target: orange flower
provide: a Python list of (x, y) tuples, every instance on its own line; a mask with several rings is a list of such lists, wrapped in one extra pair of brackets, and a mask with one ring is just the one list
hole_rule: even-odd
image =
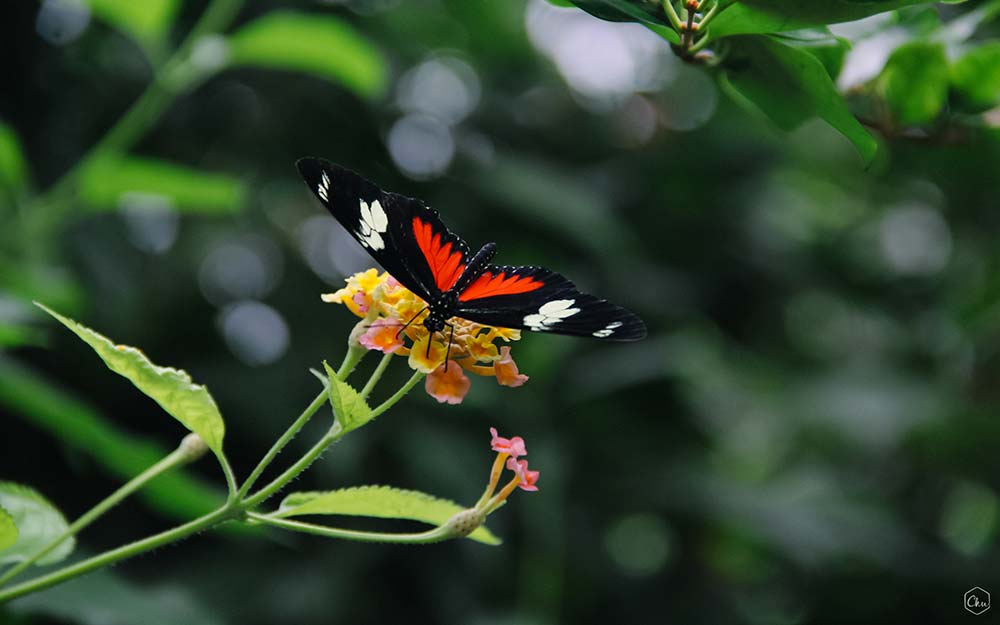
[(399, 330), (400, 323), (394, 323), (385, 319), (376, 319), (361, 336), (358, 341), (363, 346), (369, 350), (375, 350), (380, 351), (386, 354), (390, 354), (398, 350), (403, 347), (403, 343)]
[(510, 387), (518, 387), (524, 384), (530, 378), (524, 374), (520, 374), (517, 366), (510, 354), (510, 346), (504, 346), (500, 348), (500, 357), (494, 364), (495, 375), (499, 384)]
[[(432, 336), (423, 325), (421, 314), (425, 314), (426, 303), (387, 273), (370, 269), (347, 278), (345, 287), (333, 293), (322, 295), (323, 302), (344, 304), (353, 314), (364, 319), (353, 335), (355, 341), (369, 349), (408, 357), (408, 363), (411, 369), (434, 376), (448, 358), (467, 372), (482, 376), (493, 377), (502, 385), (512, 387), (521, 386), (529, 377), (520, 373), (510, 354), (510, 346), (499, 347), (496, 343), (520, 340), (521, 330), (488, 326), (455, 317), (448, 321), (454, 327)], [(449, 377), (458, 376), (451, 370), (460, 368), (449, 366), (447, 373)]]
[(471, 383), (461, 367), (453, 361), (449, 362), (440, 366), (427, 376), (425, 384), (426, 392), (441, 403), (460, 404), (470, 389)]

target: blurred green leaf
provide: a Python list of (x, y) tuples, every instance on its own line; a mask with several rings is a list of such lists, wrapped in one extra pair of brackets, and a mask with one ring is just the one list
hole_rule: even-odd
[(155, 587), (135, 584), (105, 569), (88, 574), (52, 588), (23, 597), (4, 608), (15, 614), (39, 616), (79, 625), (221, 625), (222, 621), (201, 605), (199, 600), (189, 591), (176, 583)]
[(823, 64), (814, 56), (800, 49), (787, 45), (772, 37), (755, 36), (738, 38), (734, 43), (734, 57), (725, 67), (723, 87), (737, 94), (756, 107), (783, 130), (793, 130), (810, 117), (819, 116), (853, 143), (866, 164), (870, 164), (877, 149), (877, 143), (851, 113)]
[(211, 450), (221, 457), (225, 426), (217, 405), (205, 386), (193, 384), (189, 374), (182, 370), (154, 365), (139, 349), (124, 345), (117, 345), (102, 335), (39, 304), (38, 306), (58, 320), (94, 349), (111, 370), (127, 378), (138, 388), (189, 429), (200, 436)]
[(851, 44), (848, 39), (834, 36), (826, 27), (791, 32), (774, 36), (778, 40), (787, 45), (801, 49), (808, 52), (817, 58), (823, 65), (832, 79), (836, 80), (842, 68), (847, 55), (851, 48)]
[(892, 53), (877, 81), (896, 123), (902, 126), (924, 125), (934, 121), (942, 111), (947, 99), (949, 79), (948, 64), (943, 44), (926, 41), (914, 41), (901, 46)]
[[(437, 498), (419, 491), (405, 490), (382, 486), (363, 486), (324, 492), (305, 492), (293, 493), (287, 496), (274, 516), (282, 518), (309, 515), (342, 515), (411, 520), (423, 522), (436, 526), (444, 524), (455, 514), (466, 509), (451, 501)], [(480, 527), (468, 536), (472, 539), (489, 545), (498, 545), (501, 541), (484, 527)]]
[(0, 320), (0, 349), (13, 347), (30, 345), (35, 346), (44, 346), (46, 343), (46, 333), (40, 328), (22, 324), (7, 322)]
[(949, 495), (944, 504), (941, 521), (941, 535), (956, 551), (968, 556), (980, 555), (990, 544), (992, 537), (995, 535), (1000, 517), (1000, 504), (996, 495), (986, 486), (975, 483), (960, 483)]
[(986, 110), (1000, 103), (1000, 41), (993, 41), (982, 44), (968, 51), (953, 64), (950, 71), (951, 86), (965, 103), (972, 109), (978, 112)]
[(388, 86), (388, 70), (382, 55), (371, 42), (346, 23), (332, 16), (282, 11), (274, 11), (240, 28), (229, 39), (230, 61), (236, 65), (252, 65), (271, 68), (306, 72), (341, 84), (363, 97), (370, 98), (381, 96)]
[[(65, 532), (69, 527), (62, 513), (39, 493), (30, 487), (10, 482), (0, 482), (0, 506), (9, 513), (18, 531), (16, 543), (0, 552), (0, 563), (11, 563), (26, 560)], [(38, 565), (50, 564), (60, 561), (71, 553), (75, 545), (75, 540), (71, 537), (62, 543), (46, 556), (37, 561)]]
[(9, 190), (15, 195), (21, 193), (28, 182), (28, 167), (19, 138), (13, 129), (0, 121), (0, 186)]
[(638, 22), (670, 42), (678, 45), (680, 41), (678, 33), (673, 29), (659, 5), (651, 2), (632, 2), (628, 0), (573, 0), (573, 2), (551, 2), (558, 6), (576, 6), (594, 16), (607, 21), (622, 22)]
[[(927, 0), (810, 0), (741, 0), (720, 14), (709, 27), (709, 35), (712, 39), (741, 34), (762, 34), (784, 32), (806, 28), (856, 20), (903, 7), (927, 3)], [(946, 3), (960, 3), (966, 0), (945, 0)]]
[(16, 543), (19, 532), (13, 517), (7, 510), (0, 506), (0, 552), (10, 547)]
[(324, 366), (328, 379), (327, 388), (331, 404), (336, 418), (345, 433), (363, 426), (372, 419), (372, 411), (365, 401), (355, 389), (338, 378), (335, 371), (324, 361)]
[[(169, 450), (148, 440), (121, 432), (93, 407), (73, 397), (38, 374), (16, 364), (8, 359), (0, 358), (0, 403), (9, 413), (18, 415), (74, 448), (92, 457), (114, 475), (123, 480), (130, 479), (164, 457)], [(176, 469), (156, 478), (139, 491), (138, 496), (154, 507), (175, 518), (186, 520), (214, 509), (225, 498), (222, 491), (194, 477), (183, 469)]]
[(160, 46), (168, 34), (180, 4), (178, 0), (143, 0), (139, 2), (132, 0), (86, 0), (93, 14), (110, 25), (127, 33), (145, 46)]
[(44, 300), (61, 309), (75, 313), (82, 309), (84, 302), (84, 294), (74, 278), (66, 268), (49, 266), (36, 261), (19, 263), (9, 262), (0, 263), (0, 289), (13, 300), (26, 307), (35, 310), (31, 305), (31, 300)]
[(235, 212), (243, 206), (246, 192), (241, 182), (227, 175), (206, 173), (165, 161), (127, 156), (105, 156), (97, 158), (83, 170), (80, 184), (79, 197), (94, 209), (105, 210), (127, 207), (165, 207), (194, 212)]

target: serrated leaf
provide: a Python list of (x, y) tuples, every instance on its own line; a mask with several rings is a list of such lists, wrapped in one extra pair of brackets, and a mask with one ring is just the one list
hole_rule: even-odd
[[(438, 498), (418, 491), (398, 489), (386, 486), (362, 486), (332, 491), (292, 493), (285, 498), (274, 516), (282, 518), (309, 515), (340, 515), (411, 520), (439, 526), (448, 521), (452, 516), (465, 508), (452, 501)], [(497, 545), (502, 542), (485, 527), (479, 527), (468, 537), (486, 544)]]
[(0, 506), (0, 553), (15, 544), (17, 540), (19, 532), (13, 517), (7, 510)]
[[(710, 24), (709, 35), (711, 39), (744, 34), (763, 34), (776, 33), (857, 20), (877, 14), (913, 5), (926, 4), (927, 0), (783, 0), (741, 0), (724, 11)], [(948, 3), (960, 3), (966, 0), (944, 0)]]
[(204, 172), (162, 160), (125, 156), (103, 156), (87, 166), (82, 173), (79, 192), (80, 198), (93, 209), (100, 210), (134, 207), (140, 209), (147, 207), (171, 209), (188, 212), (229, 213), (237, 211), (243, 206), (246, 194), (244, 184), (229, 175)]
[(977, 112), (986, 110), (1000, 103), (1000, 41), (991, 41), (983, 44), (968, 51), (953, 64), (950, 71), (951, 86), (968, 108)]
[(824, 66), (817, 58), (805, 51), (785, 44), (773, 37), (761, 36), (734, 37), (733, 56), (726, 64), (723, 85), (751, 103), (783, 130), (792, 130), (811, 117), (820, 117), (854, 144), (866, 164), (870, 164), (877, 149), (877, 143), (851, 113)]
[(248, 65), (304, 72), (341, 84), (363, 97), (373, 98), (384, 94), (388, 83), (388, 70), (383, 57), (371, 42), (346, 23), (331, 15), (317, 15), (286, 11), (274, 11), (240, 28), (228, 39), (230, 62), (235, 65)]
[[(146, 469), (169, 453), (169, 449), (154, 442), (122, 431), (91, 405), (69, 394), (61, 387), (38, 374), (8, 359), (0, 357), (0, 404), (7, 414), (15, 415), (64, 443), (68, 448), (91, 457), (109, 474), (125, 481)], [(175, 519), (187, 520), (215, 509), (225, 497), (225, 493), (182, 468), (178, 468), (156, 478), (139, 491), (138, 496), (154, 508)]]
[(928, 41), (914, 41), (901, 46), (892, 53), (877, 81), (896, 123), (903, 126), (925, 125), (935, 120), (946, 104), (949, 84), (949, 71), (944, 45)]
[(324, 367), (326, 371), (329, 383), (327, 389), (333, 411), (338, 422), (345, 433), (363, 426), (372, 419), (372, 411), (365, 401), (353, 387), (338, 378), (335, 371), (324, 361)]
[(143, 45), (159, 45), (167, 35), (179, 8), (179, 0), (143, 0), (139, 2), (132, 0), (86, 0), (93, 14), (101, 20), (131, 36)]
[(128, 379), (139, 389), (154, 400), (166, 411), (192, 431), (198, 434), (212, 451), (221, 456), (225, 428), (223, 419), (214, 400), (205, 386), (194, 384), (186, 371), (154, 365), (139, 349), (124, 345), (117, 345), (99, 333), (59, 314), (40, 304), (36, 304), (68, 328), (94, 349), (110, 369)]
[[(68, 530), (68, 524), (61, 512), (39, 493), (30, 487), (10, 482), (0, 482), (0, 507), (7, 511), (18, 530), (15, 543), (0, 552), (0, 563), (11, 563), (26, 560)], [(62, 560), (72, 552), (75, 544), (74, 538), (70, 537), (36, 563), (40, 565), (49, 564)]]

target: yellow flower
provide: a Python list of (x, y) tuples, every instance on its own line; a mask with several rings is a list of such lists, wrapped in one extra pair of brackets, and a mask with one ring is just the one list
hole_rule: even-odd
[[(431, 375), (435, 380), (428, 380), (428, 392), (437, 398), (447, 396), (448, 403), (459, 403), (467, 390), (462, 391), (463, 379), (468, 382), (462, 370), (482, 376), (494, 377), (503, 386), (520, 386), (528, 377), (519, 373), (509, 354), (511, 348), (504, 346), (502, 350), (495, 344), (499, 340), (504, 342), (519, 341), (521, 330), (488, 326), (455, 317), (448, 321), (453, 327), (431, 336), (422, 323), (427, 305), (422, 299), (401, 285), (390, 274), (370, 269), (347, 278), (345, 287), (333, 293), (321, 295), (324, 302), (343, 304), (355, 315), (364, 319), (358, 331), (363, 347), (408, 357), (408, 364), (414, 370)], [(450, 360), (446, 371), (444, 366), (446, 360)]]

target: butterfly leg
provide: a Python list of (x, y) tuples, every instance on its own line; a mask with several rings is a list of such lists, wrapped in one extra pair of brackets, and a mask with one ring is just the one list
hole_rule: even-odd
[(449, 365), (450, 359), (450, 350), (453, 343), (454, 331), (454, 324), (448, 323), (446, 321), (445, 325), (450, 329), (449, 339), (446, 354), (445, 369), (446, 373)]

